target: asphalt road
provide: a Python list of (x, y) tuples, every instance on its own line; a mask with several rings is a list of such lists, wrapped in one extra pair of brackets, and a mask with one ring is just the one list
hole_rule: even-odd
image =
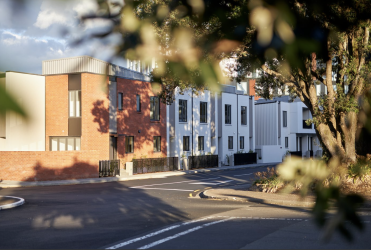
[[(153, 179), (95, 184), (4, 189), (0, 190), (0, 195), (20, 196), (26, 200), (26, 204), (18, 208), (0, 211), (0, 248), (144, 248), (206, 248), (276, 248), (314, 248), (332, 247), (369, 248), (371, 242), (365, 235), (371, 231), (358, 235), (357, 245), (349, 245), (337, 236), (327, 246), (318, 241), (319, 233), (314, 227), (307, 209), (287, 208), (281, 206), (236, 202), (208, 200), (193, 198), (196, 193), (209, 188), (230, 186), (247, 183), (257, 169), (238, 170)], [(371, 213), (365, 212), (362, 218), (365, 222), (370, 221)]]

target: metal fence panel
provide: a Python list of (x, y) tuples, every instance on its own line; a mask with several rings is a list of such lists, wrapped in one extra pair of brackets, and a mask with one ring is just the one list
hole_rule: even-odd
[(120, 160), (101, 160), (103, 161), (99, 161), (99, 178), (104, 177), (110, 177), (118, 175), (120, 175)]
[(257, 163), (257, 153), (244, 153), (240, 154), (234, 154), (234, 165), (244, 165)]
[(137, 159), (133, 159), (133, 172), (134, 174), (153, 173), (158, 172), (175, 171), (178, 169), (174, 166), (177, 166), (178, 158), (179, 157), (167, 157), (163, 158), (155, 158)]
[(291, 156), (297, 156), (302, 157), (302, 151), (294, 151), (290, 152)]
[(201, 156), (188, 156), (190, 169), (209, 168), (219, 167), (218, 166), (218, 155), (205, 155)]

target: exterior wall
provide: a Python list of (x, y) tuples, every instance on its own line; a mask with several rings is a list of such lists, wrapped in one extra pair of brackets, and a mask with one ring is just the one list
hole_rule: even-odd
[[(250, 103), (249, 99), (250, 100), (249, 96), (245, 95), (237, 95), (238, 101), (238, 108), (237, 106), (238, 111), (237, 130), (238, 132), (237, 143), (235, 143), (236, 147), (237, 147), (237, 151), (242, 151), (246, 153), (250, 151), (250, 149), (253, 150), (253, 148), (250, 148), (249, 137), (250, 139), (250, 118), (249, 114), (250, 108), (249, 109)], [(242, 119), (241, 114), (241, 108), (242, 106), (246, 106), (247, 125), (242, 125), (241, 122)], [(244, 149), (240, 149), (240, 137), (243, 136), (244, 138)]]
[[(193, 108), (192, 105), (192, 90), (185, 91), (182, 95), (177, 89), (175, 95), (174, 103), (168, 108), (172, 113), (168, 115), (174, 120), (174, 132), (168, 131), (172, 135), (170, 138), (170, 156), (175, 156), (180, 157), (184, 154), (189, 156), (192, 155), (199, 155), (206, 154), (210, 152), (217, 153), (217, 149), (215, 143), (215, 136), (212, 149), (211, 126), (212, 117), (211, 110), (211, 95), (210, 91), (199, 92), (198, 95), (193, 95)], [(179, 99), (183, 100), (187, 100), (187, 122), (179, 122)], [(207, 102), (207, 123), (203, 124), (200, 123), (200, 102)], [(183, 151), (183, 136), (190, 136), (190, 151)], [(204, 150), (199, 152), (198, 148), (198, 136), (204, 136)], [(192, 143), (192, 127), (193, 129), (193, 146)], [(192, 122), (192, 115), (193, 117), (193, 125)], [(215, 126), (215, 121), (212, 125)], [(172, 128), (170, 125), (169, 130)]]
[(46, 103), (45, 112), (46, 119), (45, 126), (45, 150), (48, 151), (50, 150), (49, 141), (49, 136), (68, 136), (68, 75), (58, 75), (54, 76), (45, 76), (45, 105)]
[(13, 112), (7, 112), (4, 125), (5, 139), (1, 139), (0, 147), (0, 151), (41, 151), (45, 150), (45, 78), (44, 76), (21, 73), (13, 72), (6, 72), (6, 79), (2, 78), (3, 86), (5, 81), (6, 91), (11, 94), (24, 110), (28, 116), (27, 119)]
[(277, 117), (278, 111), (278, 107), (277, 103), (268, 103), (266, 104), (259, 104), (255, 105), (255, 116), (256, 138), (256, 145), (278, 145), (278, 115)]
[[(238, 125), (237, 116), (237, 101), (236, 94), (222, 92), (220, 96), (219, 102), (221, 103), (221, 108), (219, 111), (219, 119), (221, 119), (221, 125), (222, 135), (219, 141), (219, 161), (226, 163), (226, 155), (230, 156), (238, 151), (236, 141), (238, 137), (237, 134), (237, 123)], [(231, 124), (225, 124), (225, 104), (231, 105)], [(228, 137), (233, 135), (233, 149), (228, 149)]]
[(98, 169), (99, 157), (100, 151), (90, 150), (88, 151), (73, 151), (55, 152), (47, 151), (17, 152), (13, 151), (9, 152), (0, 151), (0, 166), (2, 167), (0, 173), (0, 180), (23, 181), (38, 181), (61, 180), (72, 179), (95, 178), (99, 178)]
[[(150, 83), (137, 80), (132, 80), (120, 78), (117, 78), (117, 93), (123, 93), (123, 110), (117, 110), (117, 147), (118, 157), (123, 164), (132, 160), (134, 157), (139, 158), (143, 157), (152, 158), (164, 157), (167, 153), (167, 137), (166, 122), (167, 118), (166, 105), (160, 101), (160, 121), (150, 121), (150, 97), (155, 95), (152, 90)], [(134, 136), (134, 153), (125, 153), (125, 136)], [(153, 136), (161, 136), (161, 152), (154, 152), (153, 143)], [(141, 112), (137, 112), (136, 107), (136, 96), (138, 93), (141, 97)]]

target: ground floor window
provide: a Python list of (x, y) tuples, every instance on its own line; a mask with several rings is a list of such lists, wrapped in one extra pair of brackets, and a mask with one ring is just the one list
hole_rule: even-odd
[(203, 151), (204, 149), (204, 136), (199, 136), (198, 139), (198, 149), (199, 151)]
[(233, 149), (233, 136), (228, 136), (228, 149)]
[(81, 150), (81, 138), (79, 137), (50, 137), (50, 151), (77, 151)]
[(125, 145), (126, 153), (134, 153), (134, 136), (127, 136), (126, 139)]
[(240, 149), (244, 149), (244, 136), (240, 136)]
[(159, 136), (154, 136), (153, 143), (154, 148), (154, 152), (161, 152), (161, 137)]
[(285, 137), (285, 148), (288, 148), (288, 137)]
[(183, 151), (189, 151), (189, 136), (183, 136)]

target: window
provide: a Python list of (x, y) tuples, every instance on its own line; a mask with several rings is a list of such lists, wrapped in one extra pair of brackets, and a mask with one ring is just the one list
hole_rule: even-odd
[(207, 102), (200, 102), (200, 123), (207, 123)]
[(69, 117), (81, 117), (81, 91), (69, 91)]
[(204, 136), (199, 136), (198, 139), (198, 149), (199, 151), (203, 151), (204, 149)]
[(136, 97), (136, 106), (137, 112), (140, 112), (141, 110), (141, 100), (140, 95), (137, 94)]
[(159, 136), (154, 136), (153, 142), (154, 148), (154, 152), (161, 152), (161, 137)]
[(183, 151), (189, 151), (189, 136), (183, 136)]
[(233, 136), (228, 136), (228, 149), (233, 149)]
[(287, 127), (287, 111), (283, 111), (283, 127)]
[(123, 93), (118, 93), (118, 110), (123, 110)]
[(50, 137), (50, 151), (79, 151), (81, 148), (81, 138), (79, 137)]
[(240, 136), (240, 149), (244, 149), (244, 136)]
[(160, 106), (159, 97), (150, 97), (150, 119), (155, 121), (159, 121), (160, 119)]
[(247, 125), (247, 107), (245, 106), (241, 106), (241, 125)]
[(126, 139), (125, 143), (126, 153), (134, 153), (134, 136), (127, 136)]
[(179, 122), (187, 122), (187, 100), (181, 100), (180, 98), (179, 103)]
[(288, 137), (285, 137), (285, 148), (288, 148)]
[(225, 124), (231, 124), (231, 105), (225, 105)]

